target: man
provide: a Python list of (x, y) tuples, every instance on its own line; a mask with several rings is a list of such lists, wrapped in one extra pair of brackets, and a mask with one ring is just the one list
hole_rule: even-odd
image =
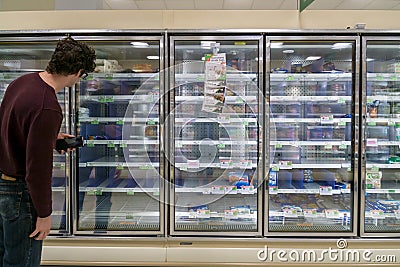
[(45, 71), (23, 75), (11, 83), (7, 89), (0, 107), (0, 169), (1, 173), (0, 186), (0, 266), (26, 266), (33, 267), (40, 266), (42, 243), (49, 233), (51, 228), (52, 196), (51, 180), (52, 176), (53, 155), (56, 139), (69, 136), (65, 134), (58, 134), (63, 118), (62, 111), (57, 99), (56, 93), (77, 83), (95, 69), (95, 50), (83, 43), (68, 37), (59, 41)]

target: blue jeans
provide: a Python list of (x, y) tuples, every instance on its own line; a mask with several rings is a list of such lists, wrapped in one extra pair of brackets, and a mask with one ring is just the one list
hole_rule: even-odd
[(36, 227), (36, 220), (37, 216), (28, 192), (27, 186), (25, 182), (17, 181), (7, 181), (0, 178), (0, 267), (39, 267), (41, 259), (42, 242), (29, 237)]

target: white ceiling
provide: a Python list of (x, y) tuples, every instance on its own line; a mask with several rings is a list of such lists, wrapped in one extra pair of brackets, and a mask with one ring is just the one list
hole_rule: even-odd
[[(109, 10), (297, 10), (299, 0), (34, 0), (0, 0), (0, 10), (4, 11), (17, 10), (100, 10), (104, 9)], [(311, 5), (307, 7), (307, 10), (400, 10), (400, 0), (315, 0)]]

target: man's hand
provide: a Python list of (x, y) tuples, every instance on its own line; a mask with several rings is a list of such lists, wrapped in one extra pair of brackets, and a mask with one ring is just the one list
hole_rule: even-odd
[[(76, 136), (64, 133), (58, 133), (57, 139), (71, 138)], [(62, 155), (63, 154), (66, 152), (68, 152), (68, 153), (74, 150), (75, 149), (69, 149), (66, 151), (62, 150), (61, 152), (59, 151)]]
[(64, 133), (58, 133), (57, 139), (63, 139), (67, 137), (74, 137), (74, 135), (72, 135)]
[(51, 226), (51, 216), (47, 216), (49, 217), (41, 218), (37, 217), (36, 228), (29, 236), (31, 238), (35, 238), (35, 240), (43, 240), (47, 237), (50, 232)]

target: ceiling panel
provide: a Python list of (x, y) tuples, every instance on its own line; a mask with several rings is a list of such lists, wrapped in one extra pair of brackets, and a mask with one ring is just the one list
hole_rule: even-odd
[(257, 10), (279, 10), (280, 6), (283, 4), (284, 0), (254, 0), (253, 4), (252, 9)]
[[(345, 1), (350, 1), (348, 0), (315, 0), (311, 5), (307, 7), (307, 10), (333, 10), (337, 8), (341, 3)], [(353, 0), (349, 0), (351, 1)]]
[[(375, 0), (345, 0), (347, 1), (343, 1), (336, 9), (343, 10), (357, 10), (366, 9), (366, 8), (370, 3), (374, 1)], [(382, 0), (378, 0), (380, 1)]]
[(195, 9), (200, 10), (207, 10), (212, 9), (210, 10), (217, 9), (221, 9), (223, 8), (224, 0), (195, 0)]
[(137, 7), (142, 10), (165, 10), (166, 8), (165, 1), (163, 0), (134, 0)]
[(166, 0), (165, 2), (167, 9), (176, 10), (182, 10), (180, 9), (190, 10), (195, 9), (195, 7), (194, 0)]
[(284, 0), (279, 8), (281, 10), (297, 10), (297, 0)]
[(400, 2), (399, 0), (375, 0), (371, 2), (370, 3), (370, 4), (366, 6), (366, 9), (370, 9), (385, 10), (389, 10), (393, 9), (397, 6), (399, 6)]
[(103, 5), (103, 9), (123, 10), (133, 10), (138, 9), (138, 8), (134, 1), (130, 0), (104, 0), (105, 4)]
[(253, 0), (224, 0), (223, 9), (228, 10), (250, 10), (252, 6), (253, 2)]

